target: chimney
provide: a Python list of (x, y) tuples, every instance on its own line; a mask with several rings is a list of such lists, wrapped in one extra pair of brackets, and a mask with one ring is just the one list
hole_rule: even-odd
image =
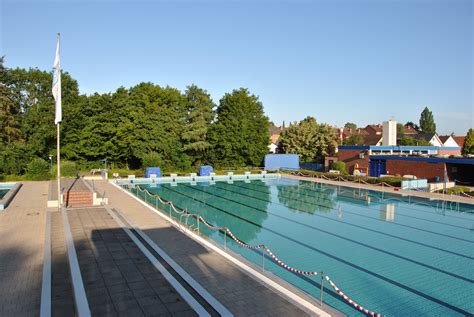
[(397, 137), (397, 122), (394, 120), (390, 119), (389, 121), (384, 121), (383, 124), (383, 138), (382, 145), (385, 146), (392, 146), (396, 145)]

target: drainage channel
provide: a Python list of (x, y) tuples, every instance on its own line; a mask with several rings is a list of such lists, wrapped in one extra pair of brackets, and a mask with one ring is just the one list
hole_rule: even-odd
[[(179, 285), (175, 284), (167, 278), (168, 280), (192, 307), (201, 306), (204, 311), (195, 310), (200, 315), (217, 316), (232, 316), (232, 313), (226, 308), (210, 294), (172, 259), (152, 240), (131, 221), (124, 216), (121, 212), (116, 209), (105, 208), (109, 213), (126, 232), (131, 234), (134, 238), (131, 237), (140, 249), (140, 244), (144, 247), (149, 254), (164, 268), (164, 272), (160, 270), (166, 279), (167, 272)], [(187, 299), (187, 293), (191, 297)]]

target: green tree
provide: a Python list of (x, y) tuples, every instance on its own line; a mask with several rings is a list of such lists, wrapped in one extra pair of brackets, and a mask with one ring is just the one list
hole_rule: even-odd
[(334, 133), (331, 127), (326, 124), (318, 124), (315, 118), (311, 117), (308, 117), (297, 123), (292, 124), (281, 133), (279, 141), (279, 151), (283, 153), (287, 153), (300, 154), (302, 161), (307, 162), (316, 160), (327, 154), (329, 146), (334, 138)]
[(405, 146), (431, 146), (431, 144), (430, 142), (425, 140), (426, 139), (416, 139), (412, 137), (409, 137), (405, 136), (400, 139), (400, 145)]
[(186, 119), (186, 127), (182, 135), (183, 143), (183, 150), (191, 157), (193, 164), (198, 165), (205, 159), (206, 152), (211, 148), (211, 144), (208, 138), (208, 131), (211, 123), (214, 117), (214, 113), (213, 109), (215, 106), (209, 94), (204, 90), (195, 85), (187, 86), (185, 93), (187, 118)]
[(268, 128), (269, 124), (268, 118), (264, 115), (263, 106), (258, 97), (252, 94), (247, 89), (241, 88), (224, 95), (220, 102), (216, 112), (217, 114), (216, 121), (212, 126), (211, 133), (211, 138), (213, 146), (214, 160), (222, 165), (242, 166), (247, 165), (256, 166), (260, 166), (265, 154), (268, 153), (268, 146), (270, 143), (270, 137)]
[(343, 141), (343, 145), (363, 145), (364, 141), (364, 137), (360, 134), (358, 133), (354, 133), (356, 134), (353, 134), (349, 137)]
[(20, 106), (12, 100), (12, 92), (9, 86), (11, 82), (9, 70), (4, 67), (4, 57), (0, 57), (0, 130), (1, 136), (0, 141), (8, 145), (21, 139), (20, 119)]
[(404, 125), (400, 123), (397, 123), (397, 136), (401, 137), (402, 136), (404, 135)]
[(356, 130), (357, 129), (357, 125), (355, 123), (347, 122), (344, 126), (345, 128), (349, 128), (353, 130)]
[(419, 125), (422, 132), (428, 134), (437, 132), (436, 131), (436, 126), (432, 112), (427, 108), (429, 107), (425, 107), (421, 114), (419, 122)]
[(467, 133), (464, 143), (463, 153), (466, 154), (474, 154), (474, 129), (470, 128)]

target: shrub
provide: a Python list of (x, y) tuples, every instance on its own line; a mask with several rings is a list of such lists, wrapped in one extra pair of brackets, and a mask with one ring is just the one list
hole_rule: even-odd
[[(76, 177), (79, 171), (78, 166), (75, 162), (69, 161), (61, 161), (61, 177)], [(57, 171), (58, 170), (55, 170), (55, 175)]]
[(50, 167), (48, 162), (40, 158), (34, 158), (27, 166), (27, 173), (29, 178), (33, 180), (45, 180), (50, 179), (51, 175), (50, 174)]
[(333, 170), (337, 170), (344, 174), (345, 172), (346, 174), (346, 165), (345, 163), (341, 161), (337, 161), (337, 162), (332, 163), (331, 168)]
[(142, 162), (142, 166), (145, 168), (150, 167), (159, 167), (163, 168), (164, 164), (164, 160), (161, 154), (160, 154), (156, 152), (149, 152), (151, 153), (143, 154), (141, 158)]

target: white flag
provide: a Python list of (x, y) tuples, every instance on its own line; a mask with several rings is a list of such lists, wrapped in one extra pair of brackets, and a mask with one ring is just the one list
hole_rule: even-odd
[(60, 41), (58, 35), (58, 39), (55, 59), (53, 67), (53, 78), (52, 93), (56, 103), (55, 106), (55, 125), (62, 121), (62, 117), (61, 94), (61, 80), (60, 57)]

